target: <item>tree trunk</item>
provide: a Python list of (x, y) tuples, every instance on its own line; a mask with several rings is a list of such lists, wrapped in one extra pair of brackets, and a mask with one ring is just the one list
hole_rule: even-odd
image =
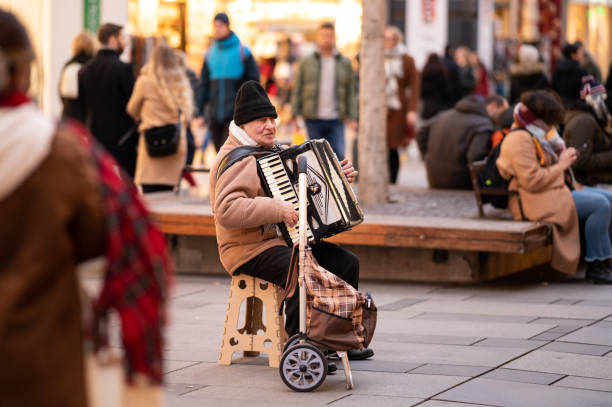
[(362, 0), (363, 8), (360, 54), (359, 127), (358, 145), (359, 167), (359, 202), (365, 206), (380, 204), (387, 201), (388, 187), (388, 158), (386, 138), (386, 104), (384, 58), (384, 30), (386, 23), (386, 0)]

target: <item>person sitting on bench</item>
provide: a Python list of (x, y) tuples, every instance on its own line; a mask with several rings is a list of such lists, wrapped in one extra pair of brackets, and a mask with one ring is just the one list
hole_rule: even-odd
[[(232, 165), (217, 179), (216, 172), (221, 162), (231, 150), (244, 145), (270, 147), (274, 146), (277, 113), (264, 90), (258, 82), (248, 81), (240, 88), (236, 97), (234, 117), (229, 129), (229, 136), (216, 157), (210, 174), (210, 196), (221, 263), (230, 275), (244, 274), (257, 277), (280, 286), (285, 284), (293, 251), (277, 233), (276, 223), (284, 222), (291, 226), (298, 222), (298, 213), (291, 204), (280, 199), (266, 196), (257, 172), (256, 158), (250, 155)], [(312, 253), (320, 265), (357, 288), (359, 277), (359, 260), (352, 252), (327, 242), (320, 242), (312, 246)], [(295, 295), (286, 301), (286, 330), (289, 336), (297, 333), (299, 328), (299, 298)], [(348, 159), (341, 162), (345, 176), (351, 183), (358, 174)], [(349, 359), (363, 359), (373, 356), (372, 349), (348, 351)], [(335, 366), (330, 364), (329, 371), (335, 370)]]
[[(611, 217), (612, 193), (600, 189), (583, 187), (573, 180), (572, 172), (567, 171), (580, 154), (574, 147), (567, 148), (554, 127), (563, 122), (564, 109), (558, 97), (546, 91), (525, 92), (515, 109), (513, 129), (522, 129), (509, 133), (502, 143), (499, 157), (496, 163), (501, 175), (510, 181), (508, 189), (519, 191), (525, 216), (532, 221), (546, 222), (552, 224), (553, 246), (551, 268), (571, 275), (577, 271), (580, 254), (580, 232), (582, 232), (586, 245), (587, 279), (603, 283), (612, 283), (610, 264), (612, 257), (612, 230)], [(515, 219), (521, 219), (517, 196), (510, 196), (508, 206)], [(580, 231), (579, 222), (585, 226)]]
[(472, 185), (469, 172), (468, 163), (484, 159), (488, 154), (491, 148), (491, 137), (495, 130), (494, 120), (508, 107), (507, 101), (499, 95), (492, 96), (484, 100), (480, 96), (470, 95), (462, 99), (451, 109), (440, 113), (421, 125), (416, 136), (418, 146), (425, 163), (426, 170), (429, 187), (435, 189), (457, 189), (472, 190)]

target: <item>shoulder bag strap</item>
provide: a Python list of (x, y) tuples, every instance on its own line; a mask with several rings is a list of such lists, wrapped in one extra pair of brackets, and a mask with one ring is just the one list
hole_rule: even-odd
[(241, 146), (232, 150), (224, 156), (219, 165), (216, 176), (217, 180), (219, 179), (222, 174), (234, 164), (251, 155), (258, 157), (272, 153), (272, 151), (268, 149), (260, 147), (246, 146)]

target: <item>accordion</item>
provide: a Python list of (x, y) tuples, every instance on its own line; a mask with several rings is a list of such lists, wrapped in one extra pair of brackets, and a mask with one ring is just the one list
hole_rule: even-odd
[[(308, 161), (307, 176), (308, 181), (307, 234), (307, 242), (311, 244), (322, 239), (340, 233), (357, 225), (363, 221), (363, 213), (335, 155), (329, 144), (326, 140), (313, 140), (290, 148), (258, 158), (257, 163), (258, 171), (264, 190), (269, 197), (277, 197), (293, 204), (298, 211), (298, 173), (297, 160), (299, 156), (306, 156)], [(292, 227), (280, 222), (277, 226), (290, 247), (298, 242), (299, 228), (297, 224)]]

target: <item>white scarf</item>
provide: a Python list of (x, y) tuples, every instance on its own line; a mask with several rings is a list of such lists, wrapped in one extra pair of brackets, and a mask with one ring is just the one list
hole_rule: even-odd
[(55, 131), (55, 125), (53, 121), (46, 117), (31, 102), (16, 107), (0, 108), (0, 200), (4, 200), (20, 186), (39, 166), (51, 151), (51, 145)]
[(398, 80), (404, 75), (403, 58), (406, 51), (403, 44), (399, 44), (390, 50), (385, 52), (385, 58), (384, 65), (386, 76), (386, 85), (387, 107), (394, 110), (400, 110), (402, 106), (399, 96), (400, 90)]
[(240, 143), (246, 146), (256, 146), (258, 145), (243, 129), (236, 125), (234, 121), (231, 121), (229, 129), (230, 134), (237, 138)]

